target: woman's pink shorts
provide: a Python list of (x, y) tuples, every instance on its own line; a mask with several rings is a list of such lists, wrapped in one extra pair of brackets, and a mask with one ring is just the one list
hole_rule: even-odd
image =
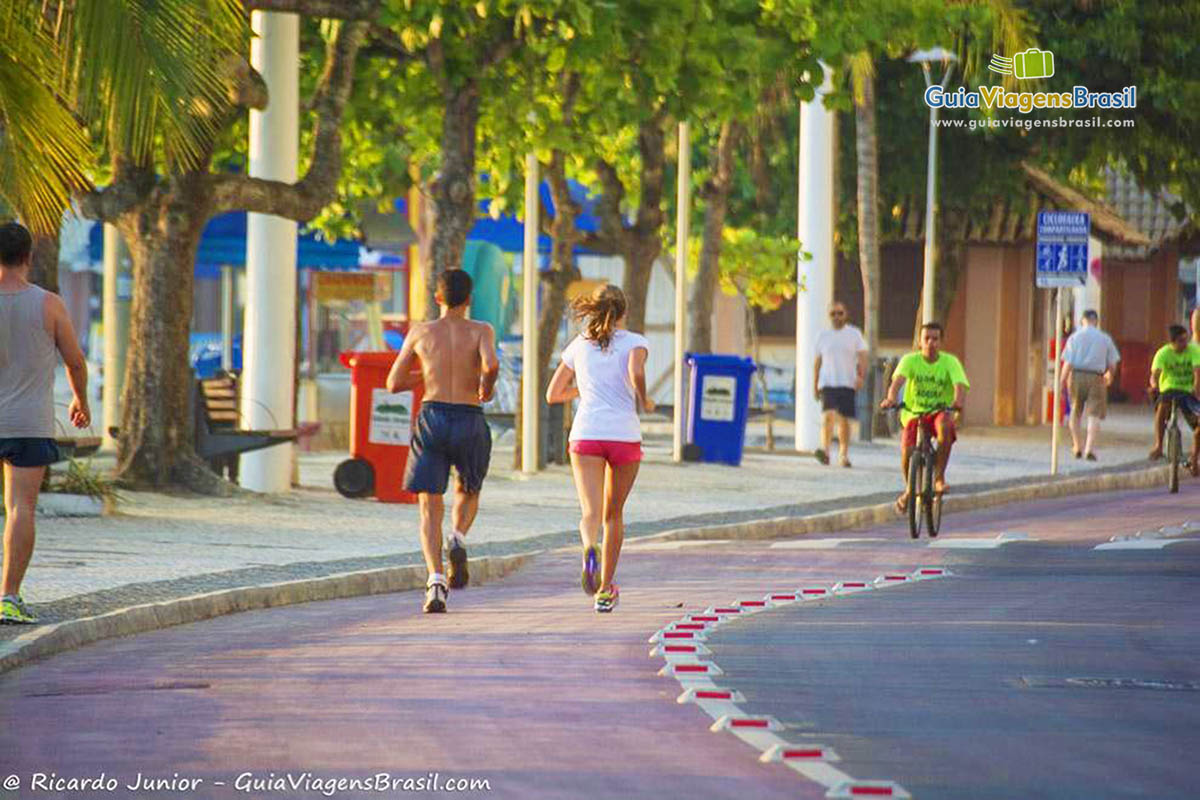
[(639, 462), (642, 458), (642, 451), (640, 442), (636, 442), (601, 440), (578, 440), (570, 443), (569, 451), (581, 455), (603, 457), (611, 466), (619, 466), (625, 464)]

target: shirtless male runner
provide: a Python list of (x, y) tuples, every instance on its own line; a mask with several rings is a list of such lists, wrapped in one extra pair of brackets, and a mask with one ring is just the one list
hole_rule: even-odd
[[(464, 541), (478, 510), (479, 494), (490, 461), (491, 435), (480, 404), (491, 399), (500, 369), (491, 325), (467, 319), (473, 282), (467, 273), (455, 268), (438, 276), (435, 296), (441, 310), (439, 320), (413, 324), (385, 382), (389, 392), (405, 391), (423, 380), (424, 395), (412, 435), (403, 488), (418, 494), (422, 547), (429, 575), (424, 610), (427, 614), (445, 612), (449, 588), (465, 588), (469, 579)], [(448, 575), (443, 574), (442, 542), (443, 500), (452, 464), (458, 475), (451, 518), (453, 529), (450, 541)]]

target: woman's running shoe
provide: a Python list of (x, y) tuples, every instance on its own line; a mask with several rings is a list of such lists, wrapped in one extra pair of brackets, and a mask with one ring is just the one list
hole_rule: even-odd
[(619, 590), (616, 584), (613, 584), (610, 589), (598, 591), (595, 595), (594, 609), (598, 613), (611, 613), (619, 602)]
[(599, 549), (595, 544), (586, 548), (584, 552), (583, 566), (581, 574), (581, 583), (584, 593), (590, 596), (595, 595), (599, 587), (600, 558)]

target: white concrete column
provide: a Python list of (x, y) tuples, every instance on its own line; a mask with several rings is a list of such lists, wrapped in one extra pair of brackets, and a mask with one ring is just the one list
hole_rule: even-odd
[(690, 192), (691, 188), (690, 133), (688, 122), (680, 122), (678, 132), (677, 221), (674, 320), (674, 389), (673, 432), (673, 459), (676, 463), (683, 461), (684, 430), (687, 393), (684, 364), (687, 315), (687, 269), (690, 228)]
[(220, 295), (221, 309), (221, 324), (222, 344), (221, 369), (227, 372), (232, 371), (233, 367), (234, 305), (234, 269), (232, 265), (222, 265), (220, 269), (221, 277)]
[(109, 428), (121, 426), (121, 396), (124, 384), (126, 357), (129, 337), (129, 317), (132, 294), (132, 283), (130, 275), (131, 261), (128, 250), (116, 227), (106, 224), (104, 228), (102, 323), (104, 339), (102, 404), (103, 446), (106, 450), (115, 450), (117, 440), (108, 434)]
[(813, 396), (813, 375), (817, 338), (825, 325), (825, 316), (831, 303), (835, 268), (834, 232), (835, 212), (834, 201), (835, 115), (823, 105), (823, 97), (833, 90), (826, 68), (825, 79), (813, 100), (800, 105), (798, 237), (802, 249), (812, 254), (811, 261), (798, 261), (798, 281), (796, 335), (795, 442), (796, 450), (811, 451), (819, 448), (820, 405)]
[(535, 474), (539, 467), (539, 419), (540, 403), (537, 355), (538, 289), (539, 164), (535, 154), (531, 153), (526, 156), (525, 181), (525, 200), (522, 265), (522, 434), (521, 449), (523, 474)]
[[(292, 428), (294, 420), (294, 383), (297, 276), (297, 224), (293, 221), (260, 214), (248, 214), (247, 255), (241, 414), (243, 426), (258, 430)], [(252, 41), (251, 64), (264, 77), (269, 93), (269, 106), (263, 111), (250, 111), (250, 176), (293, 183), (297, 177), (299, 96), (298, 89), (299, 17), (293, 14), (255, 11), (250, 19), (256, 36)], [(284, 444), (242, 455), (240, 485), (256, 491), (277, 492), (289, 489), (292, 472), (292, 444)]]

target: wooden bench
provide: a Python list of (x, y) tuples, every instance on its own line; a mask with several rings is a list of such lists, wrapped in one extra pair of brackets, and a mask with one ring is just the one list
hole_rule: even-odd
[(237, 375), (223, 374), (213, 378), (197, 380), (192, 396), (196, 452), (218, 475), (226, 471), (231, 482), (237, 480), (240, 454), (296, 440), (302, 431), (293, 429), (263, 430), (249, 430), (241, 427), (239, 384)]
[(56, 442), (60, 455), (59, 463), (73, 459), (91, 456), (99, 450), (102, 442), (101, 437), (64, 437), (56, 437)]

